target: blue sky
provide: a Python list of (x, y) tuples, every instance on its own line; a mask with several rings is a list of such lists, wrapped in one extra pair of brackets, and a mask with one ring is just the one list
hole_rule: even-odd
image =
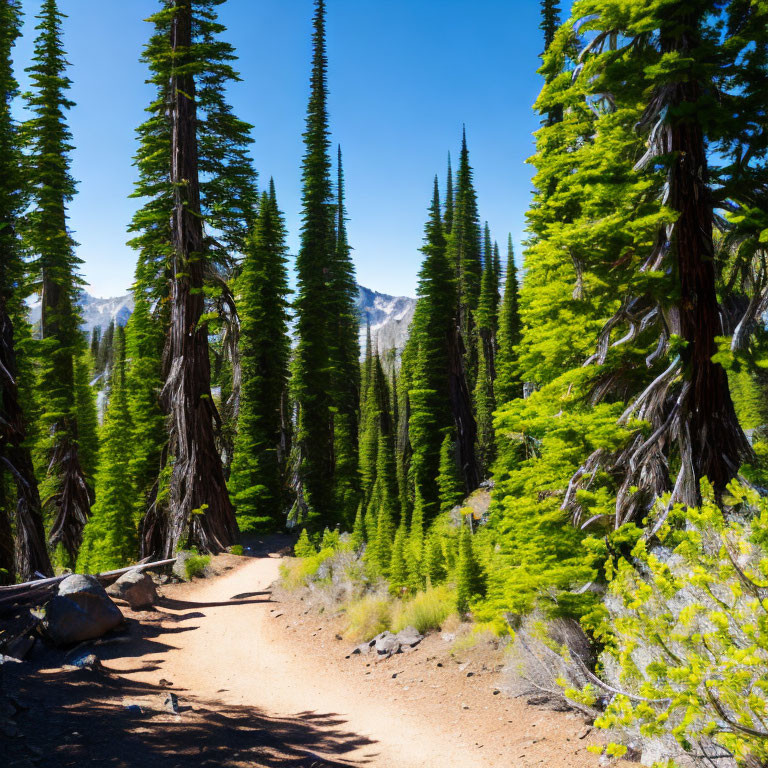
[[(350, 235), (359, 283), (386, 293), (414, 295), (420, 259), (419, 249), (434, 173), (444, 176), (448, 150), (456, 157), (463, 122), (466, 126), (482, 219), (488, 219), (494, 236), (502, 244), (510, 231), (519, 250), (530, 193), (532, 135), (539, 122), (531, 109), (541, 84), (536, 71), (541, 45), (538, 0), (328, 0), (329, 105), (334, 142), (340, 142), (344, 153)], [(131, 285), (135, 255), (126, 245), (126, 228), (137, 202), (128, 198), (135, 178), (132, 157), (136, 147), (134, 131), (152, 94), (139, 55), (151, 28), (143, 20), (158, 7), (156, 0), (59, 0), (68, 17), (64, 36), (73, 84), (71, 98), (78, 104), (68, 115), (74, 136), (73, 171), (80, 189), (71, 207), (71, 221), (89, 290), (99, 297), (125, 293)], [(280, 206), (286, 211), (290, 248), (296, 252), (300, 213), (300, 166), (310, 58), (311, 0), (227, 0), (219, 13), (237, 50), (242, 81), (231, 89), (230, 98), (239, 116), (255, 125), (253, 153), (262, 185), (274, 175)], [(23, 86), (32, 46), (34, 19), (40, 0), (24, 0), (25, 33), (14, 55)]]

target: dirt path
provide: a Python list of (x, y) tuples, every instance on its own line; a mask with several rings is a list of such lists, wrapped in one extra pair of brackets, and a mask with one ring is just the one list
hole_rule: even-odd
[[(328, 642), (313, 640), (310, 626), (297, 632), (288, 608), (271, 602), (267, 589), (278, 576), (279, 560), (275, 555), (244, 560), (224, 575), (169, 588), (163, 610), (173, 614), (178, 626), (156, 639), (163, 640), (156, 653), (113, 658), (104, 665), (137, 683), (157, 685), (169, 680), (182, 700), (188, 695), (228, 705), (257, 707), (272, 717), (305, 724), (315, 735), (309, 756), (375, 768), (488, 768), (544, 765), (548, 768), (592, 768), (598, 761), (584, 749), (590, 740), (578, 740), (584, 724), (572, 717), (544, 711), (496, 695), (476, 681), (467, 706), (450, 687), (456, 676), (431, 679), (422, 668), (410, 695), (402, 656), (398, 667), (365, 670), (373, 665), (345, 659), (338, 647), (330, 654), (324, 651)], [(287, 626), (277, 619), (284, 609), (290, 619)], [(422, 659), (427, 659), (428, 647), (418, 649)]]

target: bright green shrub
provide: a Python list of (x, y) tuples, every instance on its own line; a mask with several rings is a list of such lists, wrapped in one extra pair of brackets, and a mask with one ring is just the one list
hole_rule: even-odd
[(191, 580), (196, 577), (204, 576), (206, 569), (210, 562), (210, 557), (197, 554), (194, 554), (184, 562), (185, 574), (187, 580)]
[[(658, 534), (665, 547), (661, 552), (649, 551), (645, 539), (638, 539), (630, 559), (610, 560), (606, 569), (611, 580), (604, 638), (613, 640), (602, 661), (617, 665), (625, 694), (614, 697), (597, 725), (647, 737), (674, 738), (684, 751), (700, 753), (708, 744), (731, 753), (739, 766), (763, 765), (768, 757), (768, 677), (768, 499), (733, 481), (723, 510), (716, 504), (710, 487), (703, 483), (703, 506), (697, 510), (675, 506)], [(667, 502), (661, 499), (654, 514), (660, 514)]]
[(300, 558), (309, 557), (317, 553), (317, 551), (310, 541), (309, 536), (306, 529), (303, 529), (298, 540), (294, 546), (294, 553), (295, 557)]
[(232, 545), (229, 550), (232, 555), (239, 556), (244, 556), (244, 549), (242, 545)]

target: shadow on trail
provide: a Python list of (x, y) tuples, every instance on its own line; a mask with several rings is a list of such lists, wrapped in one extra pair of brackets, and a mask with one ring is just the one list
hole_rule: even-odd
[(164, 711), (163, 702), (168, 690), (91, 670), (56, 670), (40, 676), (25, 665), (4, 666), (3, 692), (14, 696), (23, 707), (13, 718), (21, 734), (13, 739), (0, 738), (0, 751), (9, 758), (7, 764), (25, 765), (30, 756), (41, 768), (64, 768), (86, 766), (189, 768), (229, 766), (262, 766), (266, 768), (340, 768), (344, 766), (364, 766), (369, 760), (346, 761), (344, 756), (359, 748), (374, 747), (375, 742), (348, 730), (344, 718), (334, 713), (303, 712), (291, 717), (271, 717), (256, 707), (227, 705), (180, 693), (181, 716)]
[[(238, 599), (237, 596), (227, 601), (196, 602), (163, 597), (158, 602), (158, 606), (162, 608), (168, 608), (174, 610), (198, 609), (214, 607), (237, 606), (260, 603), (271, 603), (272, 599)], [(271, 595), (271, 592), (250, 593), (257, 594)]]

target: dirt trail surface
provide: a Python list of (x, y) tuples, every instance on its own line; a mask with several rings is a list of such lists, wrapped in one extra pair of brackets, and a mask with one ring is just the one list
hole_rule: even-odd
[[(585, 750), (593, 737), (577, 716), (539, 709), (499, 694), (495, 672), (477, 659), (454, 659), (439, 636), (428, 637), (415, 651), (383, 660), (362, 656), (347, 657), (351, 645), (341, 640), (335, 620), (307, 613), (300, 602), (272, 602), (270, 586), (278, 576), (279, 557), (270, 555), (254, 558), (220, 557), (215, 559), (216, 577), (165, 587), (159, 611), (132, 614), (129, 632), (90, 648), (100, 659), (105, 670), (74, 670), (65, 666), (15, 680), (22, 710), (16, 720), (24, 735), (39, 719), (47, 734), (30, 740), (34, 753), (17, 751), (23, 758), (8, 765), (49, 767), (90, 765), (135, 766), (261, 766), (291, 768), (353, 765), (374, 768), (529, 768), (594, 768), (599, 760)], [(178, 715), (164, 699), (169, 691), (178, 695)], [(54, 685), (36, 689), (32, 678), (46, 679)]]

